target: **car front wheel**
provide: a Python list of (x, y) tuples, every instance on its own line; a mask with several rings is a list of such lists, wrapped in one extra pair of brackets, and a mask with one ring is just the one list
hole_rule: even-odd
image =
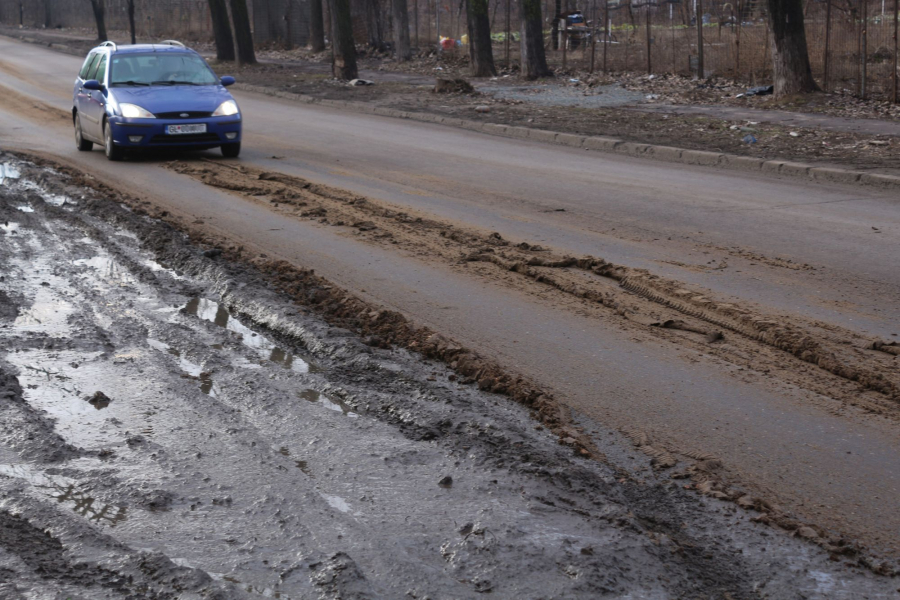
[(119, 161), (123, 159), (124, 155), (124, 151), (115, 145), (112, 136), (111, 125), (108, 121), (104, 121), (104, 131), (105, 151), (107, 158), (111, 161)]
[(221, 146), (221, 151), (224, 157), (229, 158), (236, 158), (239, 156), (241, 149), (241, 143), (239, 142), (237, 143), (225, 144)]
[(86, 140), (83, 136), (80, 115), (76, 115), (74, 121), (76, 146), (79, 151), (90, 151), (93, 147), (93, 142)]

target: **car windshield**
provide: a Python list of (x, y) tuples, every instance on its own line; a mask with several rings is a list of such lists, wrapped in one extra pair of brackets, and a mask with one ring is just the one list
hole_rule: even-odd
[(196, 54), (163, 52), (159, 53), (113, 55), (110, 73), (110, 86), (189, 85), (212, 85), (218, 83), (218, 79), (203, 59)]

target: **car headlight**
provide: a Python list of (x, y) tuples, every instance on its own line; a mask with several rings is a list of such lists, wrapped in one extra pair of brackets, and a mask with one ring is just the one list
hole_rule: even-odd
[(237, 104), (233, 100), (229, 100), (224, 102), (213, 112), (212, 116), (229, 116), (234, 115), (240, 113)]
[(153, 114), (141, 107), (133, 104), (123, 103), (119, 105), (122, 116), (126, 118), (157, 118)]

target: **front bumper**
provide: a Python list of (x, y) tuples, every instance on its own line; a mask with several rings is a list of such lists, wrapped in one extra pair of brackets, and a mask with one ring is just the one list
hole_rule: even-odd
[[(117, 116), (109, 117), (109, 121), (112, 126), (112, 136), (115, 144), (124, 148), (186, 147), (193, 148), (210, 148), (241, 141), (242, 122), (240, 113), (232, 116), (179, 119), (128, 119)], [(193, 134), (170, 135), (166, 133), (166, 126), (173, 125), (202, 124), (207, 124), (207, 133)], [(138, 136), (140, 136), (140, 141), (131, 141)]]

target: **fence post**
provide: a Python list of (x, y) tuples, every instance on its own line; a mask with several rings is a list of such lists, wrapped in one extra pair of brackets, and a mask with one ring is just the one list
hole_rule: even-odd
[(705, 74), (704, 61), (703, 36), (703, 7), (702, 0), (697, 0), (696, 16), (698, 37), (698, 79), (703, 79)]
[(647, 71), (648, 75), (652, 73), (651, 46), (651, 17), (650, 12), (652, 7), (652, 3), (649, 0), (646, 5), (646, 25), (647, 31), (646, 35), (647, 41)]
[(893, 40), (894, 44), (893, 59), (893, 101), (895, 104), (900, 102), (900, 96), (898, 96), (898, 23), (900, 23), (900, 0), (894, 0), (894, 25)]
[(862, 62), (862, 72), (860, 76), (860, 98), (866, 100), (866, 76), (868, 75), (869, 49), (869, 4), (868, 0), (862, 0), (862, 15), (863, 19), (862, 26), (862, 36), (860, 52), (860, 59)]
[(830, 52), (831, 26), (832, 27), (831, 19), (832, 5), (832, 0), (827, 0), (826, 11), (826, 25), (825, 38), (824, 61), (823, 91), (828, 92), (829, 88), (829, 74)]
[(736, 28), (735, 35), (736, 33), (735, 50), (735, 69), (734, 76), (735, 80), (739, 80), (740, 76), (740, 41), (742, 25), (743, 20), (742, 15), (743, 11), (742, 0), (737, 0), (737, 16), (734, 25)]
[(506, 9), (506, 42), (505, 46), (506, 54), (506, 66), (509, 70), (511, 60), (510, 56), (511, 32), (511, 0), (507, 0)]
[(604, 74), (608, 74), (607, 65), (607, 56), (609, 44), (610, 31), (609, 12), (609, 0), (601, 0), (604, 4), (604, 42), (603, 65), (603, 70)]

